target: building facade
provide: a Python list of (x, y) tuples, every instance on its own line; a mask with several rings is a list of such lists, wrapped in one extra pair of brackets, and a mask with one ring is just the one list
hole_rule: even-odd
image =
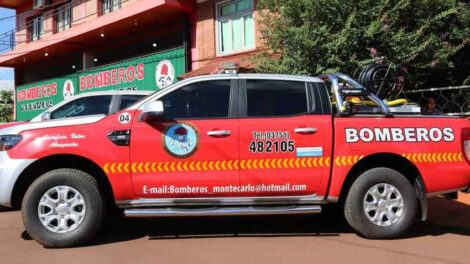
[(15, 71), (15, 107), (17, 120), (28, 120), (52, 106), (72, 95), (87, 92), (115, 89), (140, 90), (160, 90), (182, 78), (196, 75), (217, 73), (225, 62), (245, 70), (253, 66), (246, 58), (257, 52), (261, 46), (257, 23), (256, 0), (53, 0), (5, 0), (0, 2), (0, 7), (16, 9), (17, 28), (0, 35), (0, 43), (8, 43), (13, 50), (0, 55), (0, 67), (13, 67)]

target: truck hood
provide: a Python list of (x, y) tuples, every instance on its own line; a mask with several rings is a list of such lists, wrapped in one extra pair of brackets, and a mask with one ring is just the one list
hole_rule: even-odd
[(75, 125), (81, 125), (94, 123), (99, 121), (103, 119), (106, 115), (101, 114), (99, 115), (93, 115), (89, 116), (68, 118), (51, 120), (47, 121), (37, 122), (22, 122), (24, 123), (19, 122), (10, 126), (2, 127), (0, 125), (0, 135), (11, 135), (18, 134), (22, 132), (30, 130), (48, 128), (68, 126)]
[(21, 122), (17, 122), (1, 123), (0, 126), (0, 130), (8, 127), (15, 126), (21, 124), (26, 123), (26, 121), (19, 121)]

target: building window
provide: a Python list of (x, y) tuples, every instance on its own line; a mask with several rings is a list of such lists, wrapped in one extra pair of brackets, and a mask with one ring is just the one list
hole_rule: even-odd
[(218, 48), (219, 53), (222, 54), (230, 53), (243, 50), (255, 48), (255, 32), (254, 19), (253, 15), (254, 11), (253, 0), (238, 0), (234, 1), (224, 2), (217, 4)]
[(107, 14), (117, 10), (121, 8), (123, 0), (101, 0), (101, 14)]
[(40, 15), (40, 16), (34, 18), (29, 21), (29, 39), (30, 41), (34, 41), (40, 39), (44, 33), (43, 25), (44, 21), (44, 15)]
[(64, 30), (68, 29), (71, 27), (72, 17), (71, 3), (67, 3), (67, 4), (61, 6), (57, 9), (56, 14), (56, 32), (60, 32)]

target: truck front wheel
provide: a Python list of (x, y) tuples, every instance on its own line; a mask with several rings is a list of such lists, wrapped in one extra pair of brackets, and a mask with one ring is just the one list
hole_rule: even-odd
[(382, 239), (393, 238), (403, 236), (413, 223), (417, 212), (417, 201), (413, 187), (406, 177), (400, 173), (392, 169), (386, 168), (375, 168), (362, 173), (354, 182), (348, 192), (345, 203), (344, 211), (347, 222), (361, 235), (368, 238)]
[(96, 233), (102, 223), (104, 214), (104, 199), (100, 193), (96, 179), (82, 171), (74, 169), (58, 169), (46, 173), (37, 179), (28, 189), (23, 200), (22, 209), (23, 220), (26, 230), (32, 238), (44, 246), (58, 248), (76, 246), (84, 243)]

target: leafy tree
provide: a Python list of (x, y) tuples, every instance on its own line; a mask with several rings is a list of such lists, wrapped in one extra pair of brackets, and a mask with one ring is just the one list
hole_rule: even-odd
[[(470, 78), (468, 67), (470, 62), (468, 44), (470, 40), (470, 4), (453, 0), (279, 0), (259, 0), (258, 4), (260, 29), (265, 49), (262, 54), (254, 58), (257, 71), (276, 73), (315, 75), (338, 72), (351, 74), (359, 68), (378, 60), (388, 63), (404, 74), (414, 87), (438, 85), (459, 84)], [(454, 69), (467, 64), (467, 69)]]
[(0, 122), (9, 122), (13, 121), (13, 100), (12, 102), (13, 92), (11, 91), (0, 91)]

